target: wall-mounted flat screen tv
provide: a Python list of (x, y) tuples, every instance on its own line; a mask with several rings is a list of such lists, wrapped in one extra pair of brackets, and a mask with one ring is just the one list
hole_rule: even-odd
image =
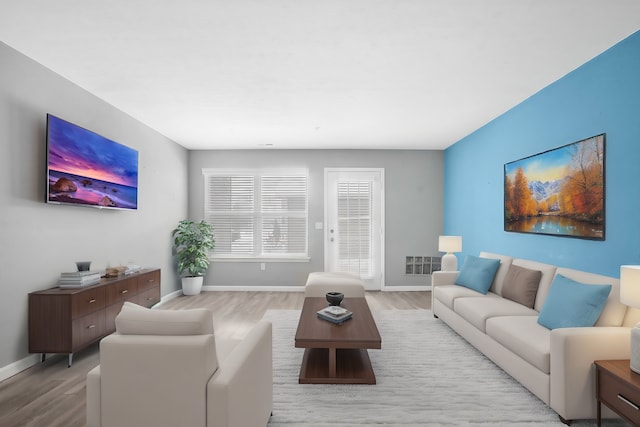
[(138, 178), (138, 151), (113, 141), (86, 129), (52, 115), (48, 113), (46, 138), (47, 146), (47, 186), (46, 199), (48, 203), (80, 205), (100, 208), (133, 210), (137, 209)]

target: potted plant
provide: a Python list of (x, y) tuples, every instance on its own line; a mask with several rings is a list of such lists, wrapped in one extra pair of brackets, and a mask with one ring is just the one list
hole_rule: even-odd
[(178, 272), (182, 278), (182, 287), (184, 295), (194, 295), (199, 294), (202, 288), (203, 278), (210, 263), (209, 255), (209, 251), (214, 249), (215, 243), (213, 231), (213, 226), (203, 220), (197, 223), (189, 220), (183, 220), (179, 222), (178, 226), (172, 233), (175, 253), (178, 261), (177, 266)]

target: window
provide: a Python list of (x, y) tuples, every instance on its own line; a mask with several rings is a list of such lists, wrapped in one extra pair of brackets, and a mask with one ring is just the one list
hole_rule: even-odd
[(205, 220), (214, 226), (215, 231), (216, 247), (212, 257), (220, 259), (270, 258), (279, 259), (307, 259), (308, 213), (307, 190), (308, 173), (307, 169), (251, 170), (225, 169), (203, 169), (205, 184)]

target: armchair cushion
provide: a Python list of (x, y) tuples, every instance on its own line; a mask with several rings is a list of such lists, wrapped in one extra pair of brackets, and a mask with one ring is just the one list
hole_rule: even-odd
[(171, 336), (194, 335), (213, 334), (213, 323), (211, 311), (204, 309), (174, 310), (152, 310), (126, 301), (115, 320), (117, 332), (122, 335), (160, 335)]

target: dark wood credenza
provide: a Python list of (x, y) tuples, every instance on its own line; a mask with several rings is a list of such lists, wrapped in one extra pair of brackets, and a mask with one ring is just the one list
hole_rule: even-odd
[(28, 331), (29, 335), (28, 344), (30, 353), (41, 353), (43, 362), (47, 353), (68, 353), (68, 367), (72, 364), (73, 354), (115, 331), (115, 319), (125, 301), (129, 301), (147, 307), (151, 307), (160, 301), (160, 269), (145, 269), (135, 274), (116, 278), (104, 278), (97, 284), (77, 289), (61, 289), (57, 287), (28, 294)]

